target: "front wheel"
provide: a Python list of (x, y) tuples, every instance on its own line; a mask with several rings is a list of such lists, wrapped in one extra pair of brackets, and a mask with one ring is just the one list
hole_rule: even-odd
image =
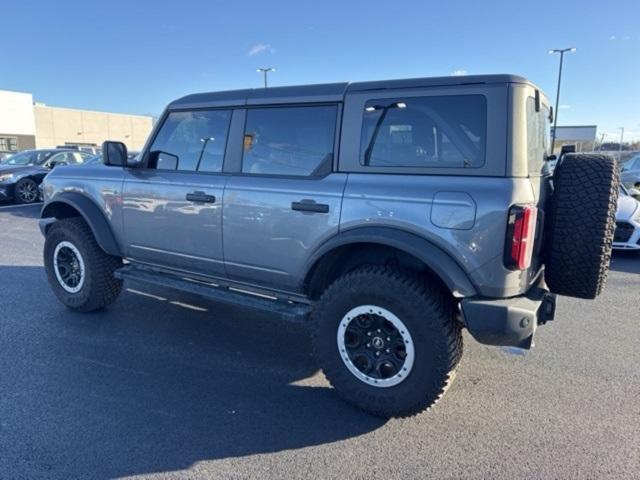
[(314, 312), (313, 325), (314, 352), (327, 378), (341, 397), (350, 403), (370, 413), (385, 417), (404, 417), (414, 415), (430, 407), (439, 400), (453, 381), (462, 353), (461, 329), (455, 319), (452, 301), (437, 283), (426, 281), (411, 274), (381, 267), (370, 266), (358, 269), (336, 280), (321, 297)]
[(88, 225), (80, 218), (70, 218), (57, 221), (50, 227), (45, 240), (44, 253), (44, 260), (47, 276), (54, 293), (61, 302), (70, 309), (86, 312), (97, 310), (106, 306), (116, 299), (122, 289), (122, 281), (114, 277), (115, 270), (122, 266), (122, 260), (118, 257), (108, 255), (98, 245)]
[(39, 195), (38, 186), (35, 181), (29, 178), (25, 178), (20, 180), (15, 184), (14, 191), (14, 196), (17, 203), (26, 204), (33, 203), (39, 199)]

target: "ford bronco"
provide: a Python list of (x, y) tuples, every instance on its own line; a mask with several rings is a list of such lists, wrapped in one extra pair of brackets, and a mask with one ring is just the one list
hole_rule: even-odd
[(41, 230), (45, 236), (44, 263), (52, 290), (66, 307), (87, 313), (113, 303), (128, 279), (193, 293), (221, 302), (272, 312), (287, 320), (309, 322), (316, 359), (339, 395), (352, 404), (379, 416), (409, 416), (429, 408), (442, 396), (454, 378), (463, 351), (462, 328), (481, 344), (531, 348), (537, 327), (554, 318), (556, 294), (593, 300), (603, 288), (610, 260), (619, 178), (615, 162), (606, 156), (569, 154), (559, 161), (552, 178), (546, 165), (550, 156), (549, 125), (553, 112), (545, 95), (530, 81), (514, 75), (486, 75), (298, 86), (193, 94), (169, 104), (139, 156), (130, 159), (122, 142), (104, 142), (102, 164), (54, 169), (44, 180)]

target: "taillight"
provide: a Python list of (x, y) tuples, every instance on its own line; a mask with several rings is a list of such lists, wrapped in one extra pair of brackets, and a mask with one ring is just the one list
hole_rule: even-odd
[(526, 270), (531, 264), (536, 230), (537, 214), (537, 208), (533, 206), (513, 206), (509, 211), (506, 242), (504, 259), (506, 267), (513, 270)]

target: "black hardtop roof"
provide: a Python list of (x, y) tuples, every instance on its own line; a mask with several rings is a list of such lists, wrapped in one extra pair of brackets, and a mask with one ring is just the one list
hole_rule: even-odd
[(436, 77), (359, 82), (349, 83), (345, 82), (341, 83), (319, 84), (236, 90), (200, 93), (188, 95), (174, 101), (169, 105), (169, 109), (196, 108), (293, 103), (316, 102), (331, 102), (342, 101), (346, 92), (357, 92), (375, 90), (463, 85), (488, 84), (524, 83), (534, 85), (529, 81), (521, 76), (506, 74), (493, 74), (491, 75), (479, 75)]

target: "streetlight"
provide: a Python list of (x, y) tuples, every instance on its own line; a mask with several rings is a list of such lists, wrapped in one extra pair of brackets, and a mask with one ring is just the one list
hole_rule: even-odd
[(618, 162), (621, 162), (622, 154), (622, 146), (624, 135), (624, 127), (619, 127), (621, 131), (620, 138), (619, 149), (619, 153)]
[(267, 88), (267, 75), (269, 72), (273, 72), (277, 69), (270, 67), (262, 67), (255, 70), (259, 73), (263, 73), (264, 77), (264, 88)]
[(598, 151), (602, 151), (602, 146), (607, 135), (607, 133), (602, 133), (600, 143), (598, 150)]
[(547, 52), (550, 54), (554, 54), (559, 53), (560, 55), (559, 69), (555, 110), (553, 132), (551, 146), (551, 153), (553, 153), (555, 147), (556, 133), (557, 122), (559, 111), (559, 102), (561, 79), (564, 53), (569, 52), (575, 52), (577, 48), (571, 47), (570, 48), (558, 49), (552, 49)]

